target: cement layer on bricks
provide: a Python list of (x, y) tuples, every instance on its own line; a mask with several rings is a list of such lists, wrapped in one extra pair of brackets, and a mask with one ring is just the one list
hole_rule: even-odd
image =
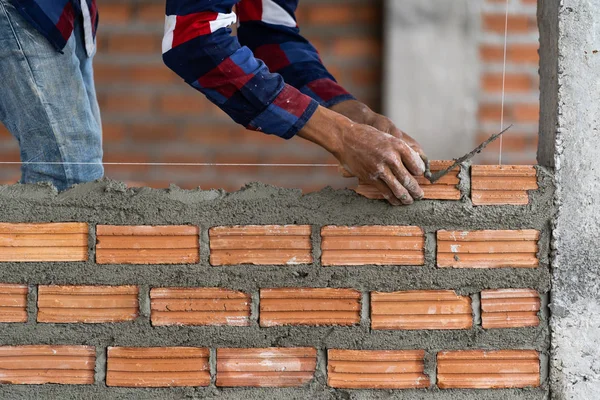
[(249, 327), (209, 326), (188, 327), (184, 326), (151, 328), (148, 321), (138, 320), (133, 323), (101, 324), (6, 324), (0, 332), (0, 343), (7, 345), (48, 344), (65, 344), (82, 343), (89, 346), (102, 347), (116, 346), (121, 347), (202, 347), (215, 348), (232, 347), (249, 348), (272, 347), (307, 347), (345, 349), (384, 350), (413, 350), (424, 349), (431, 354), (446, 350), (467, 350), (471, 349), (492, 350), (511, 348), (529, 349), (545, 352), (549, 346), (547, 322), (537, 327), (485, 330), (479, 327), (469, 330), (421, 330), (397, 332), (393, 331), (370, 331), (368, 326), (338, 327), (274, 327), (267, 329), (256, 326)]
[(171, 388), (167, 389), (121, 388), (107, 387), (103, 385), (73, 387), (51, 385), (39, 386), (0, 386), (0, 398), (5, 398), (13, 400), (29, 400), (33, 398), (81, 400), (98, 399), (131, 400), (178, 400), (186, 398), (193, 399), (237, 400), (241, 399), (254, 400), (303, 400), (307, 399), (316, 400), (337, 400), (341, 399), (364, 400), (387, 400), (391, 399), (404, 400), (454, 400), (459, 399), (472, 400), (544, 400), (548, 398), (549, 392), (547, 388), (525, 389), (468, 390), (407, 389), (391, 391), (387, 390), (336, 390), (314, 381), (304, 388), (232, 388), (222, 389), (213, 387), (201, 388)]
[(0, 186), (1, 221), (6, 222), (18, 222), (73, 221), (94, 224), (131, 225), (197, 225), (205, 228), (234, 225), (338, 225), (349, 226), (372, 225), (407, 225), (423, 227), (425, 231), (443, 230), (514, 229), (541, 229), (553, 213), (553, 197), (552, 175), (540, 168), (540, 189), (532, 193), (532, 202), (526, 206), (504, 206), (474, 207), (468, 200), (452, 202), (425, 200), (406, 207), (393, 207), (383, 201), (374, 201), (366, 199), (349, 190), (335, 190), (328, 188), (321, 191), (304, 195), (298, 190), (280, 188), (257, 183), (248, 185), (240, 191), (228, 194), (221, 191), (186, 191), (176, 187), (160, 190), (147, 188), (127, 189), (124, 183), (109, 180), (79, 185), (60, 194), (44, 185), (22, 185)]
[(218, 287), (250, 293), (269, 287), (313, 287), (352, 288), (366, 292), (375, 291), (389, 292), (411, 290), (456, 290), (459, 295), (474, 294), (486, 289), (529, 288), (534, 289), (543, 294), (550, 290), (550, 273), (547, 268), (495, 269), (438, 269), (432, 266), (434, 259), (431, 255), (428, 265), (421, 267), (391, 266), (334, 267), (304, 266), (283, 267), (261, 266), (216, 268), (202, 265), (135, 266), (80, 264), (75, 268), (70, 264), (47, 263), (37, 263), (24, 265), (0, 264), (0, 281), (6, 283), (78, 285), (148, 285), (152, 287)]

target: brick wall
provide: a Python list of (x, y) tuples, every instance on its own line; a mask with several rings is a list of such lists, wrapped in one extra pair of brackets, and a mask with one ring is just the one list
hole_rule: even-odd
[(548, 396), (546, 362), (550, 344), (547, 305), (549, 286), (550, 221), (553, 215), (552, 175), (543, 168), (463, 166), (452, 180), (460, 195), (450, 200), (426, 200), (401, 209), (345, 191), (327, 190), (305, 196), (291, 190), (255, 185), (231, 194), (178, 190), (128, 189), (112, 180), (83, 186), (58, 195), (42, 187), (5, 187), (0, 192), (0, 203), (5, 204), (0, 223), (0, 395), (4, 398), (43, 396), (51, 398), (108, 397), (155, 399), (209, 396), (279, 398), (377, 398), (377, 389), (397, 390), (393, 398), (454, 399), (459, 388), (461, 395), (490, 399), (542, 399)]
[[(327, 163), (335, 161), (328, 153), (301, 139), (294, 139), (287, 142), (258, 133), (245, 131), (234, 124), (220, 110), (184, 84), (162, 64), (160, 47), (164, 21), (164, 0), (99, 0), (101, 15), (99, 50), (95, 65), (98, 93), (103, 116), (105, 162), (230, 162), (253, 163)], [(381, 94), (381, 19), (382, 1), (361, 0), (335, 1), (302, 0), (298, 14), (299, 23), (303, 32), (320, 50), (325, 63), (346, 88), (375, 109), (380, 109)], [(504, 140), (505, 163), (534, 163), (537, 138), (538, 102), (537, 52), (538, 38), (535, 18), (536, 0), (510, 0), (506, 123), (517, 124)], [(157, 167), (153, 166), (106, 166), (106, 174), (112, 178), (157, 187), (167, 187), (170, 182), (184, 187), (221, 188), (234, 191), (247, 182), (256, 181), (311, 190), (330, 185), (343, 187), (348, 183), (339, 178), (334, 168), (313, 169), (248, 167), (242, 168)], [(499, 129), (500, 93), (505, 2), (501, 0), (486, 0), (483, 6), (480, 50), (483, 66), (481, 80), (481, 100), (479, 112), (479, 140)], [(18, 143), (0, 126), (0, 160), (18, 161)], [(18, 180), (18, 166), (3, 166), (0, 170), (0, 182)], [(479, 161), (496, 163), (498, 144), (491, 147)]]
[[(539, 62), (538, 50), (539, 46), (539, 33), (536, 16), (537, 0), (509, 0), (509, 7), (506, 82), (505, 87), (505, 114), (504, 125), (514, 124), (513, 128), (503, 137), (503, 163), (530, 164), (536, 161), (539, 115), (539, 76), (538, 72)], [(480, 100), (478, 116), (479, 132), (476, 141), (481, 142), (500, 129), (502, 79), (504, 49), (504, 37), (506, 4), (506, 0), (485, 0), (482, 5), (481, 36), (479, 48), (481, 60), (481, 75)], [(495, 143), (477, 160), (481, 163), (498, 163), (499, 143)]]

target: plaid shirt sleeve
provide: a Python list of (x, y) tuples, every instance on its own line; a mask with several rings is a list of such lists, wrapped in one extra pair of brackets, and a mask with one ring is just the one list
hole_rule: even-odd
[(306, 123), (318, 107), (318, 102), (286, 83), (280, 74), (272, 73), (264, 63), (256, 58), (248, 47), (241, 47), (237, 39), (231, 35), (230, 25), (236, 22), (236, 17), (231, 8), (240, 0), (166, 0), (166, 12), (165, 35), (163, 41), (163, 59), (166, 65), (179, 75), (190, 85), (201, 92), (230, 116), (233, 120), (249, 129), (276, 135), (286, 139), (293, 137)]
[(305, 38), (301, 36), (296, 22), (295, 15), (299, 0), (241, 0), (237, 7), (240, 23), (238, 35), (241, 44), (246, 46), (252, 50), (256, 57), (264, 61), (271, 71), (279, 73), (286, 82), (317, 101), (323, 106), (329, 107), (346, 100), (355, 98), (340, 86), (324, 66), (317, 51)]

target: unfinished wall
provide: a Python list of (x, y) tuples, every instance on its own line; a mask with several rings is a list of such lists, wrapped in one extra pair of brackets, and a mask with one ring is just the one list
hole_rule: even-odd
[(553, 223), (553, 243), (552, 342), (552, 375), (553, 399), (596, 399), (600, 390), (600, 370), (598, 362), (600, 358), (600, 282), (598, 270), (599, 250), (594, 244), (598, 242), (600, 222), (598, 199), (600, 195), (600, 171), (596, 166), (600, 144), (598, 121), (600, 111), (600, 0), (572, 1), (546, 1), (539, 1), (542, 38), (541, 57), (544, 62), (541, 69), (542, 89), (542, 112), (543, 122), (540, 127), (540, 150), (538, 154), (539, 163), (556, 169), (556, 198), (557, 215)]
[(132, 189), (113, 181), (85, 184), (60, 194), (45, 186), (0, 186), (0, 318), (0, 357), (2, 398), (100, 398), (155, 399), (178, 398), (363, 399), (384, 398), (413, 399), (545, 399), (548, 395), (547, 365), (549, 341), (546, 301), (550, 286), (549, 247), (553, 197), (552, 176), (542, 168), (537, 169), (538, 190), (529, 191), (527, 205), (472, 205), (471, 188), (499, 193), (498, 187), (510, 189), (494, 201), (505, 204), (523, 189), (521, 176), (508, 166), (471, 175), (469, 167), (459, 173), (459, 200), (424, 200), (412, 206), (398, 208), (345, 191), (326, 190), (303, 196), (300, 192), (255, 184), (237, 192)]

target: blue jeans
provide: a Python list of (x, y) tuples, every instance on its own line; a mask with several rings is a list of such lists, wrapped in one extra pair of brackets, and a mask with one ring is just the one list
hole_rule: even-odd
[(59, 190), (65, 190), (74, 184), (96, 180), (103, 176), (102, 155), (102, 135), (99, 109), (93, 79), (92, 59), (87, 57), (81, 20), (76, 23), (75, 29), (62, 54), (58, 51), (18, 13), (8, 0), (0, 0), (0, 120), (19, 142), (21, 161), (21, 183), (51, 182)]

